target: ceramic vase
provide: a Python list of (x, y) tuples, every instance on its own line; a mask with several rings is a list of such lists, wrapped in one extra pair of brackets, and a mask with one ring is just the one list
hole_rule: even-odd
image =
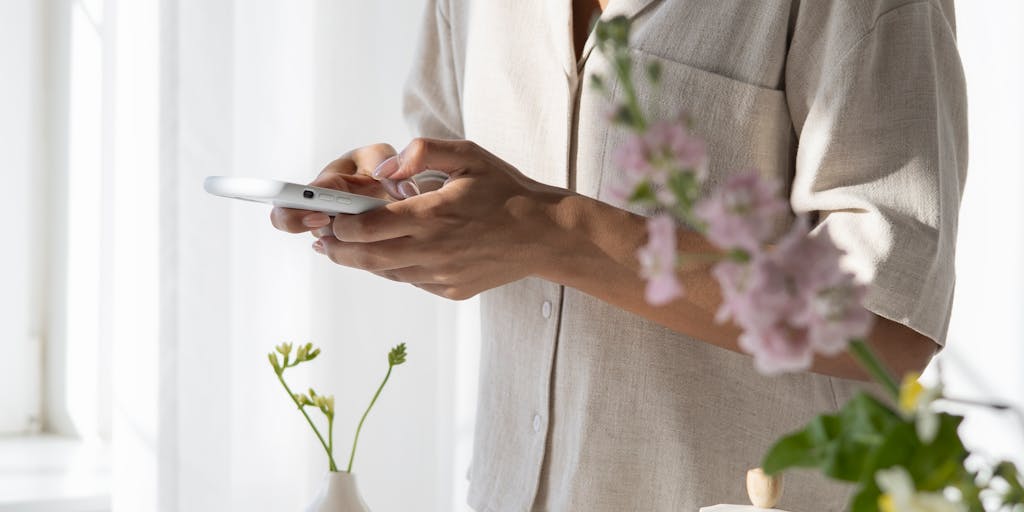
[(369, 509), (360, 495), (355, 475), (347, 472), (328, 472), (319, 492), (311, 504), (307, 507), (306, 512), (369, 512)]

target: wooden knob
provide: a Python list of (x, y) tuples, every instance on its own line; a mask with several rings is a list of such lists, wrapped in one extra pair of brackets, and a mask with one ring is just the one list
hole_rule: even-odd
[(781, 475), (772, 476), (766, 475), (761, 468), (755, 468), (748, 471), (746, 477), (746, 482), (747, 492), (751, 502), (756, 508), (768, 509), (772, 508), (777, 504), (782, 493), (782, 479)]

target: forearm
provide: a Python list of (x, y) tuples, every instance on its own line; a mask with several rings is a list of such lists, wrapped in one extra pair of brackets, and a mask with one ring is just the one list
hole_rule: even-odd
[[(555, 234), (547, 242), (553, 252), (538, 268), (537, 276), (571, 287), (693, 338), (739, 353), (739, 329), (731, 324), (719, 324), (714, 318), (721, 301), (720, 288), (710, 272), (712, 264), (698, 259), (684, 262), (678, 276), (686, 291), (683, 297), (663, 306), (653, 306), (644, 300), (645, 284), (639, 273), (639, 264), (635, 256), (637, 249), (646, 242), (645, 218), (581, 195), (567, 194), (549, 203), (548, 210)], [(897, 375), (911, 370), (920, 371), (934, 350), (934, 343), (898, 323), (879, 318), (867, 342)], [(833, 358), (817, 357), (811, 368), (813, 372), (839, 377), (866, 380), (868, 376), (850, 355), (845, 353)], [(683, 253), (712, 254), (716, 249), (697, 233), (680, 230), (678, 246)]]

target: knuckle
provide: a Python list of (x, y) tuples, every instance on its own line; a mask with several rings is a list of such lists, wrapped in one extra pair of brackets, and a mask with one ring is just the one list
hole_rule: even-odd
[(441, 284), (452, 284), (458, 281), (458, 270), (449, 266), (442, 266), (435, 271), (432, 276), (434, 281)]
[(384, 143), (376, 143), (364, 147), (363, 149), (373, 153), (382, 154), (394, 154), (395, 150), (390, 144)]
[(354, 216), (341, 219), (335, 221), (333, 228), (333, 235), (340, 240), (348, 242), (358, 242), (365, 239), (366, 227), (365, 228), (366, 220), (360, 216)]
[(461, 287), (449, 286), (442, 291), (442, 296), (450, 300), (457, 301), (463, 301), (470, 298), (474, 295), (467, 290)]
[(406, 157), (416, 158), (421, 157), (430, 150), (432, 143), (428, 138), (416, 137), (411, 141), (406, 149)]

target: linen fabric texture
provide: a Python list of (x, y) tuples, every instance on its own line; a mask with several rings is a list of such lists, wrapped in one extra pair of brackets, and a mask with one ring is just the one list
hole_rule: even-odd
[[(958, 210), (967, 164), (965, 82), (957, 50), (952, 0), (612, 0), (602, 16), (626, 15), (633, 19), (631, 48), (638, 68), (657, 62), (663, 71), (660, 86), (640, 80), (639, 97), (647, 111), (666, 117), (686, 112), (709, 145), (709, 188), (735, 172), (753, 169), (786, 183), (794, 212), (810, 214), (849, 254), (843, 262), (871, 285), (866, 304), (874, 313), (906, 325), (944, 344), (954, 285), (954, 249)], [(658, 510), (691, 511), (716, 503), (746, 503), (744, 477), (775, 439), (845, 402), (862, 384), (810, 373), (767, 378), (755, 372), (751, 358), (692, 339), (570, 288), (535, 278), (528, 278), (481, 294), (482, 337), (479, 397), (469, 502), (478, 511), (577, 510), (591, 511)], [(607, 121), (610, 102), (586, 83), (594, 72), (612, 79), (608, 63), (594, 48), (593, 33), (577, 62), (572, 45), (570, 0), (429, 0), (404, 104), (407, 118), (417, 136), (471, 139), (537, 180), (611, 203), (609, 191), (620, 171), (611, 163), (611, 152), (627, 135)], [(810, 471), (788, 473), (780, 509), (809, 512), (842, 511), (851, 491)]]

